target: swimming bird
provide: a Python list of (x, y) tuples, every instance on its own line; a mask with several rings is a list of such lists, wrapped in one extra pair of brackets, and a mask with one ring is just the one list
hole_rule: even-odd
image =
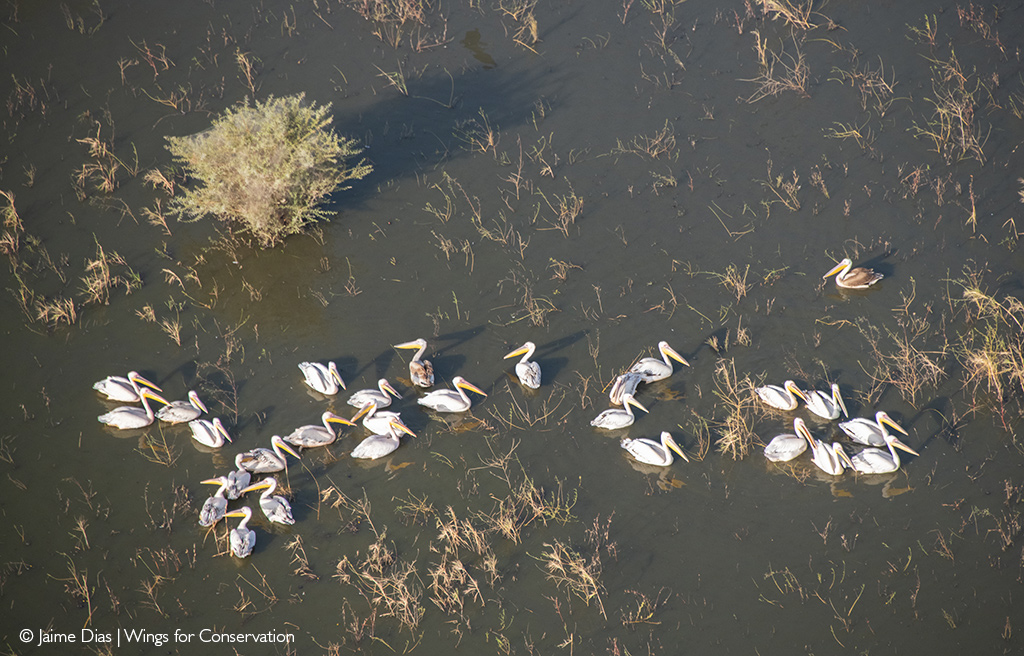
[(895, 449), (898, 448), (914, 455), (920, 454), (886, 431), (883, 438), (888, 448), (888, 452), (878, 448), (869, 447), (852, 456), (851, 460), (853, 468), (860, 473), (869, 474), (882, 474), (897, 471), (900, 466), (900, 459)]
[(336, 395), (340, 389), (346, 389), (345, 384), (341, 377), (335, 362), (331, 361), (326, 366), (317, 362), (302, 362), (297, 365), (303, 373), (305, 383), (315, 391), (325, 395)]
[(199, 525), (205, 527), (211, 526), (224, 517), (227, 509), (227, 500), (225, 493), (229, 484), (228, 476), (221, 476), (215, 478), (204, 480), (200, 483), (219, 485), (219, 489), (210, 497), (205, 502), (200, 512)]
[(660, 443), (648, 438), (628, 439), (622, 440), (621, 447), (630, 453), (635, 460), (646, 464), (664, 467), (671, 465), (674, 459), (672, 453), (673, 451), (688, 462), (689, 460), (681, 448), (675, 441), (668, 431), (662, 431), (660, 437)]
[(230, 549), (233, 555), (239, 558), (247, 558), (252, 552), (256, 543), (256, 535), (254, 531), (249, 529), (247, 525), (252, 516), (252, 509), (246, 505), (241, 508), (225, 514), (225, 517), (241, 517), (242, 519), (236, 527), (230, 531), (229, 536)]
[(472, 391), (483, 396), (488, 396), (482, 390), (460, 376), (456, 376), (452, 379), (454, 390), (443, 389), (432, 392), (418, 399), (418, 404), (429, 407), (438, 412), (465, 412), (470, 409), (472, 402), (464, 390)]
[(421, 359), (427, 347), (427, 343), (425, 339), (421, 338), (393, 346), (400, 349), (418, 349), (417, 353), (413, 357), (409, 364), (410, 377), (414, 385), (426, 388), (433, 386), (434, 382), (434, 375), (433, 366), (430, 361)]
[(335, 441), (337, 436), (330, 424), (335, 423), (350, 426), (355, 426), (353, 422), (326, 410), (322, 415), (322, 425), (305, 425), (295, 429), (292, 433), (282, 439), (294, 446), (309, 448), (329, 445)]
[(622, 397), (626, 394), (635, 395), (638, 386), (643, 380), (641, 374), (630, 372), (626, 372), (616, 377), (609, 391), (609, 400), (614, 405), (622, 405)]
[(236, 463), (240, 468), (252, 473), (272, 473), (284, 470), (288, 467), (284, 454), (285, 452), (297, 458), (301, 457), (280, 436), (274, 435), (271, 440), (271, 448), (261, 447), (242, 453), (240, 459), (236, 457)]
[(119, 429), (135, 429), (147, 427), (152, 424), (155, 418), (155, 414), (148, 402), (149, 398), (165, 404), (170, 404), (163, 397), (148, 389), (140, 389), (140, 396), (143, 407), (129, 406), (121, 406), (97, 417), (100, 422)]
[(274, 494), (278, 486), (277, 478), (270, 476), (257, 483), (251, 485), (242, 490), (242, 494), (261, 489), (266, 489), (260, 496), (259, 504), (265, 516), (270, 522), (291, 525), (295, 523), (289, 502), (282, 496)]
[(806, 400), (805, 396), (798, 388), (795, 382), (791, 380), (786, 380), (782, 387), (775, 385), (768, 385), (756, 388), (755, 391), (760, 399), (768, 405), (779, 410), (790, 411), (797, 408), (800, 400)]
[(374, 402), (378, 408), (384, 408), (390, 406), (392, 402), (392, 396), (397, 399), (402, 399), (401, 395), (390, 384), (384, 377), (378, 380), (378, 389), (366, 389), (360, 390), (352, 394), (346, 401), (347, 404), (358, 408), (362, 408)]
[(646, 408), (634, 399), (632, 394), (627, 394), (622, 395), (623, 406), (621, 409), (617, 408), (611, 408), (602, 412), (591, 421), (591, 425), (598, 428), (613, 430), (624, 428), (633, 424), (635, 420), (635, 416), (630, 406), (634, 406), (647, 413)]
[(795, 434), (781, 434), (774, 437), (764, 449), (764, 455), (770, 462), (787, 462), (794, 459), (803, 453), (811, 443), (813, 439), (803, 419), (796, 417), (794, 421)]
[(227, 474), (229, 484), (225, 494), (229, 500), (235, 500), (240, 498), (243, 489), (249, 485), (251, 480), (251, 473), (243, 468), (241, 463), (245, 458), (245, 453), (236, 454), (235, 461), (236, 470)]
[(355, 421), (362, 417), (362, 425), (373, 434), (386, 434), (392, 421), (405, 425), (401, 418), (400, 413), (395, 411), (379, 410), (376, 405), (371, 403), (360, 410), (351, 420)]
[(643, 382), (648, 383), (665, 379), (671, 376), (674, 370), (670, 358), (686, 366), (690, 366), (688, 362), (665, 341), (660, 341), (658, 347), (663, 359), (647, 357), (640, 360), (630, 368), (630, 372), (640, 374)]
[(400, 433), (403, 432), (415, 438), (415, 433), (399, 422), (391, 421), (387, 433), (370, 436), (363, 440), (351, 453), (351, 457), (359, 459), (377, 459), (385, 456), (396, 450), (400, 445)]
[(869, 287), (883, 278), (883, 274), (878, 273), (871, 269), (860, 267), (853, 268), (851, 258), (845, 258), (823, 276), (824, 280), (836, 273), (835, 281), (837, 286), (844, 288), (855, 289), (864, 289)]
[(130, 403), (140, 402), (139, 394), (140, 384), (147, 386), (158, 392), (162, 392), (162, 389), (142, 376), (137, 371), (130, 371), (126, 377), (116, 376), (110, 376), (93, 384), (93, 389), (106, 396), (107, 400)]
[(812, 462), (820, 469), (827, 474), (834, 476), (841, 475), (846, 467), (855, 467), (843, 449), (842, 445), (834, 441), (832, 445), (827, 445), (821, 441), (811, 438), (812, 442)]
[(888, 425), (904, 435), (909, 434), (884, 411), (877, 411), (874, 420), (859, 417), (839, 424), (840, 429), (848, 435), (852, 441), (874, 447), (885, 447), (884, 435), (888, 432), (884, 425)]
[(825, 419), (834, 420), (841, 415), (848, 417), (848, 413), (840, 394), (840, 390), (837, 384), (833, 383), (831, 386), (831, 396), (825, 393), (817, 390), (803, 391), (802, 396), (809, 411)]
[(208, 411), (205, 405), (200, 399), (198, 395), (195, 391), (188, 391), (188, 401), (176, 400), (159, 410), (156, 415), (158, 419), (164, 422), (174, 424), (188, 422), (196, 419)]
[(199, 443), (211, 448), (221, 448), (226, 442), (232, 442), (231, 438), (219, 417), (212, 420), (197, 419), (189, 422), (189, 427), (192, 433), (192, 437)]
[(535, 344), (531, 341), (527, 341), (520, 347), (507, 354), (503, 359), (506, 359), (522, 355), (521, 359), (515, 366), (515, 371), (520, 382), (523, 386), (532, 389), (538, 389), (541, 384), (541, 370), (538, 363), (530, 360), (536, 349)]

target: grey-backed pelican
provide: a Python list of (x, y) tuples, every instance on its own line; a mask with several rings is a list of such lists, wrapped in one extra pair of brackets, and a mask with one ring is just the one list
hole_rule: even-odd
[(538, 389), (541, 384), (541, 370), (538, 363), (529, 359), (535, 354), (536, 346), (532, 341), (527, 341), (520, 347), (505, 355), (503, 359), (506, 359), (522, 355), (521, 359), (515, 366), (515, 372), (521, 384), (526, 387), (532, 389)]
[(853, 289), (865, 289), (876, 283), (884, 277), (883, 274), (878, 273), (871, 269), (860, 267), (853, 268), (852, 261), (850, 258), (845, 258), (833, 268), (823, 275), (824, 280), (836, 273), (835, 281), (838, 287)]
[(277, 478), (270, 476), (257, 483), (251, 485), (242, 490), (242, 494), (261, 489), (265, 490), (260, 496), (259, 504), (265, 516), (270, 522), (291, 525), (295, 523), (289, 502), (282, 496), (274, 494), (278, 486)]
[(432, 363), (428, 360), (421, 359), (427, 347), (427, 341), (421, 338), (412, 341), (399, 344), (393, 347), (403, 349), (419, 349), (409, 363), (409, 367), (410, 377), (414, 385), (425, 388), (433, 387), (434, 381), (434, 373)]

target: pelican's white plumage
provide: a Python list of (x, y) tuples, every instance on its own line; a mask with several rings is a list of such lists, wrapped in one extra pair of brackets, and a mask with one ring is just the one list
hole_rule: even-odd
[(187, 401), (179, 400), (174, 401), (159, 410), (156, 415), (158, 419), (164, 422), (174, 424), (188, 422), (196, 419), (208, 411), (205, 405), (200, 399), (198, 395), (195, 391), (189, 391), (187, 397)]
[(622, 395), (623, 405), (621, 409), (617, 408), (612, 408), (604, 411), (592, 420), (591, 425), (598, 428), (613, 430), (624, 428), (633, 424), (635, 420), (635, 416), (630, 406), (634, 406), (647, 413), (647, 409), (633, 398), (631, 394)]
[(331, 445), (338, 436), (330, 424), (335, 423), (350, 426), (354, 426), (353, 422), (326, 410), (322, 415), (322, 425), (305, 425), (295, 429), (292, 433), (282, 438), (291, 445), (306, 448), (310, 448)]
[(529, 359), (535, 354), (536, 346), (532, 341), (527, 341), (520, 347), (507, 354), (503, 359), (506, 359), (522, 355), (521, 359), (515, 366), (515, 370), (518, 378), (522, 385), (531, 389), (538, 389), (541, 384), (541, 370), (538, 363)]
[(672, 453), (673, 451), (685, 460), (690, 461), (681, 448), (675, 441), (668, 431), (661, 431), (660, 442), (645, 438), (622, 440), (621, 445), (635, 460), (645, 464), (664, 467), (671, 465), (674, 460)]
[(803, 391), (802, 395), (808, 410), (814, 414), (826, 419), (833, 420), (839, 418), (841, 414), (848, 417), (848, 413), (840, 394), (840, 389), (838, 385), (834, 383), (831, 386), (831, 396), (825, 393), (817, 390)]
[(317, 362), (302, 362), (297, 365), (303, 374), (305, 383), (312, 389), (321, 394), (328, 395), (336, 395), (340, 389), (345, 389), (345, 384), (341, 377), (335, 362), (331, 361), (327, 366)]
[(638, 386), (643, 380), (641, 374), (630, 372), (626, 372), (616, 377), (609, 391), (609, 400), (614, 405), (622, 405), (622, 399), (625, 394), (635, 395)]
[(671, 376), (674, 370), (671, 359), (689, 367), (688, 362), (665, 341), (661, 341), (657, 346), (663, 358), (643, 358), (630, 368), (630, 372), (640, 374), (643, 382), (648, 383), (665, 379)]
[(852, 456), (851, 460), (853, 468), (860, 473), (869, 474), (882, 474), (897, 471), (900, 467), (900, 459), (895, 449), (899, 448), (912, 454), (920, 455), (893, 435), (886, 432), (883, 438), (887, 447), (888, 451), (877, 448), (869, 447)]
[(909, 434), (884, 411), (877, 411), (874, 420), (859, 417), (839, 424), (840, 429), (850, 437), (852, 441), (872, 447), (885, 447), (884, 435), (888, 432), (884, 425), (888, 425), (904, 435)]
[(371, 403), (363, 408), (353, 417), (352, 421), (355, 421), (362, 417), (362, 425), (373, 434), (386, 434), (392, 421), (405, 425), (401, 418), (400, 413), (395, 411), (380, 410), (376, 405)]
[(223, 446), (225, 441), (230, 442), (232, 441), (230, 436), (219, 417), (212, 420), (198, 419), (189, 422), (189, 427), (191, 431), (193, 439), (206, 446), (212, 448), (219, 448)]
[(449, 390), (438, 390), (430, 393), (418, 399), (418, 403), (439, 412), (465, 412), (470, 409), (472, 402), (464, 390), (469, 390), (487, 397), (485, 392), (460, 376), (456, 376), (452, 380), (455, 389)]
[(236, 470), (227, 475), (229, 483), (226, 493), (228, 499), (233, 500), (240, 498), (243, 489), (249, 485), (251, 480), (251, 473), (243, 468), (241, 464), (245, 458), (246, 453), (238, 453), (235, 458), (235, 462)]
[(165, 404), (170, 404), (164, 398), (148, 389), (140, 389), (140, 396), (143, 407), (131, 406), (121, 406), (97, 417), (100, 422), (118, 429), (135, 429), (147, 427), (152, 424), (155, 419), (155, 414), (148, 402), (149, 398)]
[(236, 458), (236, 463), (240, 468), (253, 473), (273, 473), (286, 469), (287, 463), (283, 453), (287, 453), (299, 459), (299, 454), (278, 435), (274, 435), (271, 440), (271, 448), (260, 447), (243, 453), (240, 458)]
[(252, 510), (247, 506), (243, 506), (242, 508), (225, 514), (225, 517), (241, 517), (242, 519), (236, 527), (230, 531), (229, 536), (230, 549), (233, 555), (239, 558), (247, 558), (252, 552), (256, 543), (256, 535), (254, 531), (249, 529), (247, 525), (252, 516)]
[(775, 385), (768, 385), (756, 388), (755, 391), (760, 399), (769, 406), (780, 410), (788, 411), (795, 410), (798, 406), (800, 400), (805, 400), (804, 394), (800, 391), (795, 382), (791, 380), (786, 380), (782, 387)]
[(291, 525), (295, 523), (289, 502), (282, 496), (274, 494), (278, 486), (277, 478), (270, 476), (257, 483), (251, 485), (242, 490), (242, 494), (259, 489), (264, 489), (259, 501), (260, 506), (265, 516), (270, 522)]
[(392, 421), (389, 425), (387, 433), (370, 436), (363, 440), (351, 453), (351, 457), (358, 459), (377, 459), (388, 455), (396, 450), (400, 445), (400, 433), (403, 432), (415, 437), (414, 433), (401, 423)]
[(381, 378), (378, 382), (378, 389), (366, 389), (360, 390), (354, 393), (347, 399), (346, 404), (359, 408), (365, 407), (371, 403), (375, 403), (378, 408), (384, 408), (390, 406), (392, 402), (392, 396), (397, 399), (401, 399), (401, 396), (385, 378)]
[(393, 347), (403, 349), (418, 349), (417, 353), (413, 357), (409, 364), (410, 377), (413, 384), (419, 387), (428, 388), (434, 385), (434, 375), (433, 366), (431, 362), (422, 358), (427, 346), (427, 341), (421, 338), (412, 341), (399, 344)]
[(775, 436), (764, 449), (764, 455), (771, 462), (787, 462), (794, 459), (806, 451), (813, 439), (804, 421), (799, 417), (794, 419), (794, 426), (795, 434), (783, 434)]
[(854, 466), (850, 459), (843, 449), (842, 445), (834, 441), (832, 445), (828, 445), (818, 440), (812, 439), (812, 462), (822, 471), (829, 475), (836, 476), (842, 474), (845, 468)]
[(214, 484), (220, 486), (218, 490), (210, 497), (205, 502), (200, 512), (199, 525), (205, 527), (211, 526), (224, 517), (227, 507), (227, 500), (225, 493), (229, 484), (229, 479), (225, 476), (221, 476), (214, 478), (202, 481), (203, 484)]
[(147, 386), (159, 393), (163, 390), (142, 376), (137, 371), (130, 371), (126, 377), (116, 376), (110, 376), (93, 384), (93, 389), (106, 396), (108, 400), (120, 402), (133, 403), (140, 401), (140, 384)]

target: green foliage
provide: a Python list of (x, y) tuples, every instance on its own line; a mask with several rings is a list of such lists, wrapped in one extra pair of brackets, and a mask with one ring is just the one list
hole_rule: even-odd
[(356, 141), (340, 137), (329, 127), (331, 106), (303, 105), (303, 94), (280, 98), (271, 97), (253, 107), (248, 102), (229, 109), (204, 132), (184, 137), (168, 137), (168, 149), (194, 182), (191, 187), (175, 198), (172, 206), (182, 220), (196, 220), (210, 216), (226, 221), (239, 223), (265, 247), (274, 245), (288, 235), (300, 232), (308, 223), (328, 218), (332, 213), (319, 206), (326, 196), (339, 189), (347, 189), (345, 182), (364, 178), (373, 168), (363, 160), (351, 166), (346, 162), (363, 150)]

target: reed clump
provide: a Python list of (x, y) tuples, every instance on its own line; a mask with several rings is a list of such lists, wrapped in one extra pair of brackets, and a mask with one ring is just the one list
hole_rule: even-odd
[(330, 105), (305, 104), (303, 94), (278, 98), (271, 97), (252, 106), (248, 101), (225, 112), (206, 131), (186, 137), (168, 137), (168, 148), (176, 161), (193, 181), (193, 185), (172, 199), (172, 209), (185, 221), (213, 217), (242, 228), (256, 239), (262, 247), (273, 246), (289, 235), (300, 232), (311, 223), (329, 218), (333, 214), (320, 206), (328, 196), (346, 185), (349, 181), (363, 179), (373, 168), (363, 160), (350, 164), (363, 150), (356, 141), (338, 136), (330, 127)]
[(725, 417), (711, 422), (719, 431), (717, 446), (719, 452), (736, 460), (744, 458), (750, 451), (757, 438), (754, 429), (762, 411), (761, 406), (756, 399), (755, 386), (748, 374), (739, 379), (733, 359), (720, 359), (716, 365), (714, 376), (716, 388), (714, 392), (725, 411)]

